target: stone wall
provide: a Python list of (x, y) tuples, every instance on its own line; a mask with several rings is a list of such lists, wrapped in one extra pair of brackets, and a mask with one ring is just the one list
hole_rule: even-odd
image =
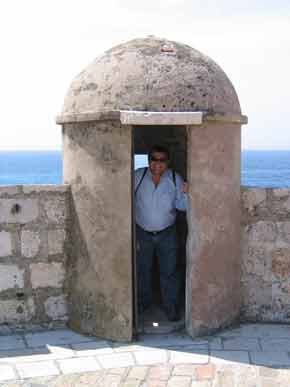
[(63, 185), (20, 185), (18, 186), (0, 186), (0, 324), (10, 324), (18, 326), (32, 324), (42, 324), (67, 320), (66, 288), (65, 273), (67, 230), (69, 219), (69, 186)]
[(241, 315), (244, 320), (251, 321), (286, 322), (290, 322), (290, 188), (269, 189), (253, 188), (242, 188), (242, 306)]
[[(66, 264), (68, 248), (68, 230), (70, 223), (69, 209), (70, 197), (70, 185), (24, 185), (22, 186), (0, 186), (0, 325), (6, 324), (19, 326), (33, 324), (55, 324), (67, 321), (67, 287)], [(241, 316), (244, 321), (290, 322), (290, 189), (281, 188), (277, 189), (247, 188), (243, 187), (241, 191), (242, 215), (242, 303)]]

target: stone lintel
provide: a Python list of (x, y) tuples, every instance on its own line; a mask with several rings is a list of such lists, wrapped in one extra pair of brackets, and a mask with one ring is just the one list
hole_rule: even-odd
[(231, 123), (246, 124), (248, 121), (247, 116), (237, 114), (225, 113), (210, 113), (198, 111), (192, 112), (161, 112), (135, 111), (116, 110), (112, 111), (107, 111), (91, 112), (76, 114), (65, 114), (57, 116), (56, 121), (57, 124), (61, 124), (83, 122), (96, 121), (119, 120), (124, 125), (200, 125), (204, 122), (209, 121), (214, 121)]

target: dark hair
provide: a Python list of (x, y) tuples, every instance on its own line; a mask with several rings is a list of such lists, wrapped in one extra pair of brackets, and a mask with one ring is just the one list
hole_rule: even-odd
[(164, 147), (166, 146), (158, 145), (154, 145), (150, 150), (148, 154), (148, 160), (150, 161), (151, 158), (153, 154), (154, 153), (159, 152), (157, 153), (162, 153), (166, 154), (167, 159), (170, 160), (170, 154), (168, 148)]

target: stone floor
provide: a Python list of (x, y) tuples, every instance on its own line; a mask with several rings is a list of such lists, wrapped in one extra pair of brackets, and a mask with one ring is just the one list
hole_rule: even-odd
[(80, 335), (68, 329), (63, 329), (25, 333), (17, 333), (0, 336), (0, 387), (65, 387), (84, 386), (169, 387), (193, 387), (251, 387), (290, 386), (290, 325), (245, 324), (235, 328), (222, 331), (213, 336), (193, 340), (183, 333), (162, 334), (145, 334), (140, 336), (138, 341), (127, 344), (102, 340)]

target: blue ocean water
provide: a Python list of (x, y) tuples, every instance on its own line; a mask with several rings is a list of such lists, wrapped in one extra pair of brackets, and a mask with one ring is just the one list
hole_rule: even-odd
[[(0, 151), (0, 185), (11, 184), (58, 184), (62, 182), (62, 166), (61, 151)], [(290, 151), (263, 151), (243, 150), (241, 156), (241, 184), (245, 186), (268, 187), (290, 187)], [(139, 156), (134, 160), (137, 167), (143, 166), (146, 162), (146, 157)]]

